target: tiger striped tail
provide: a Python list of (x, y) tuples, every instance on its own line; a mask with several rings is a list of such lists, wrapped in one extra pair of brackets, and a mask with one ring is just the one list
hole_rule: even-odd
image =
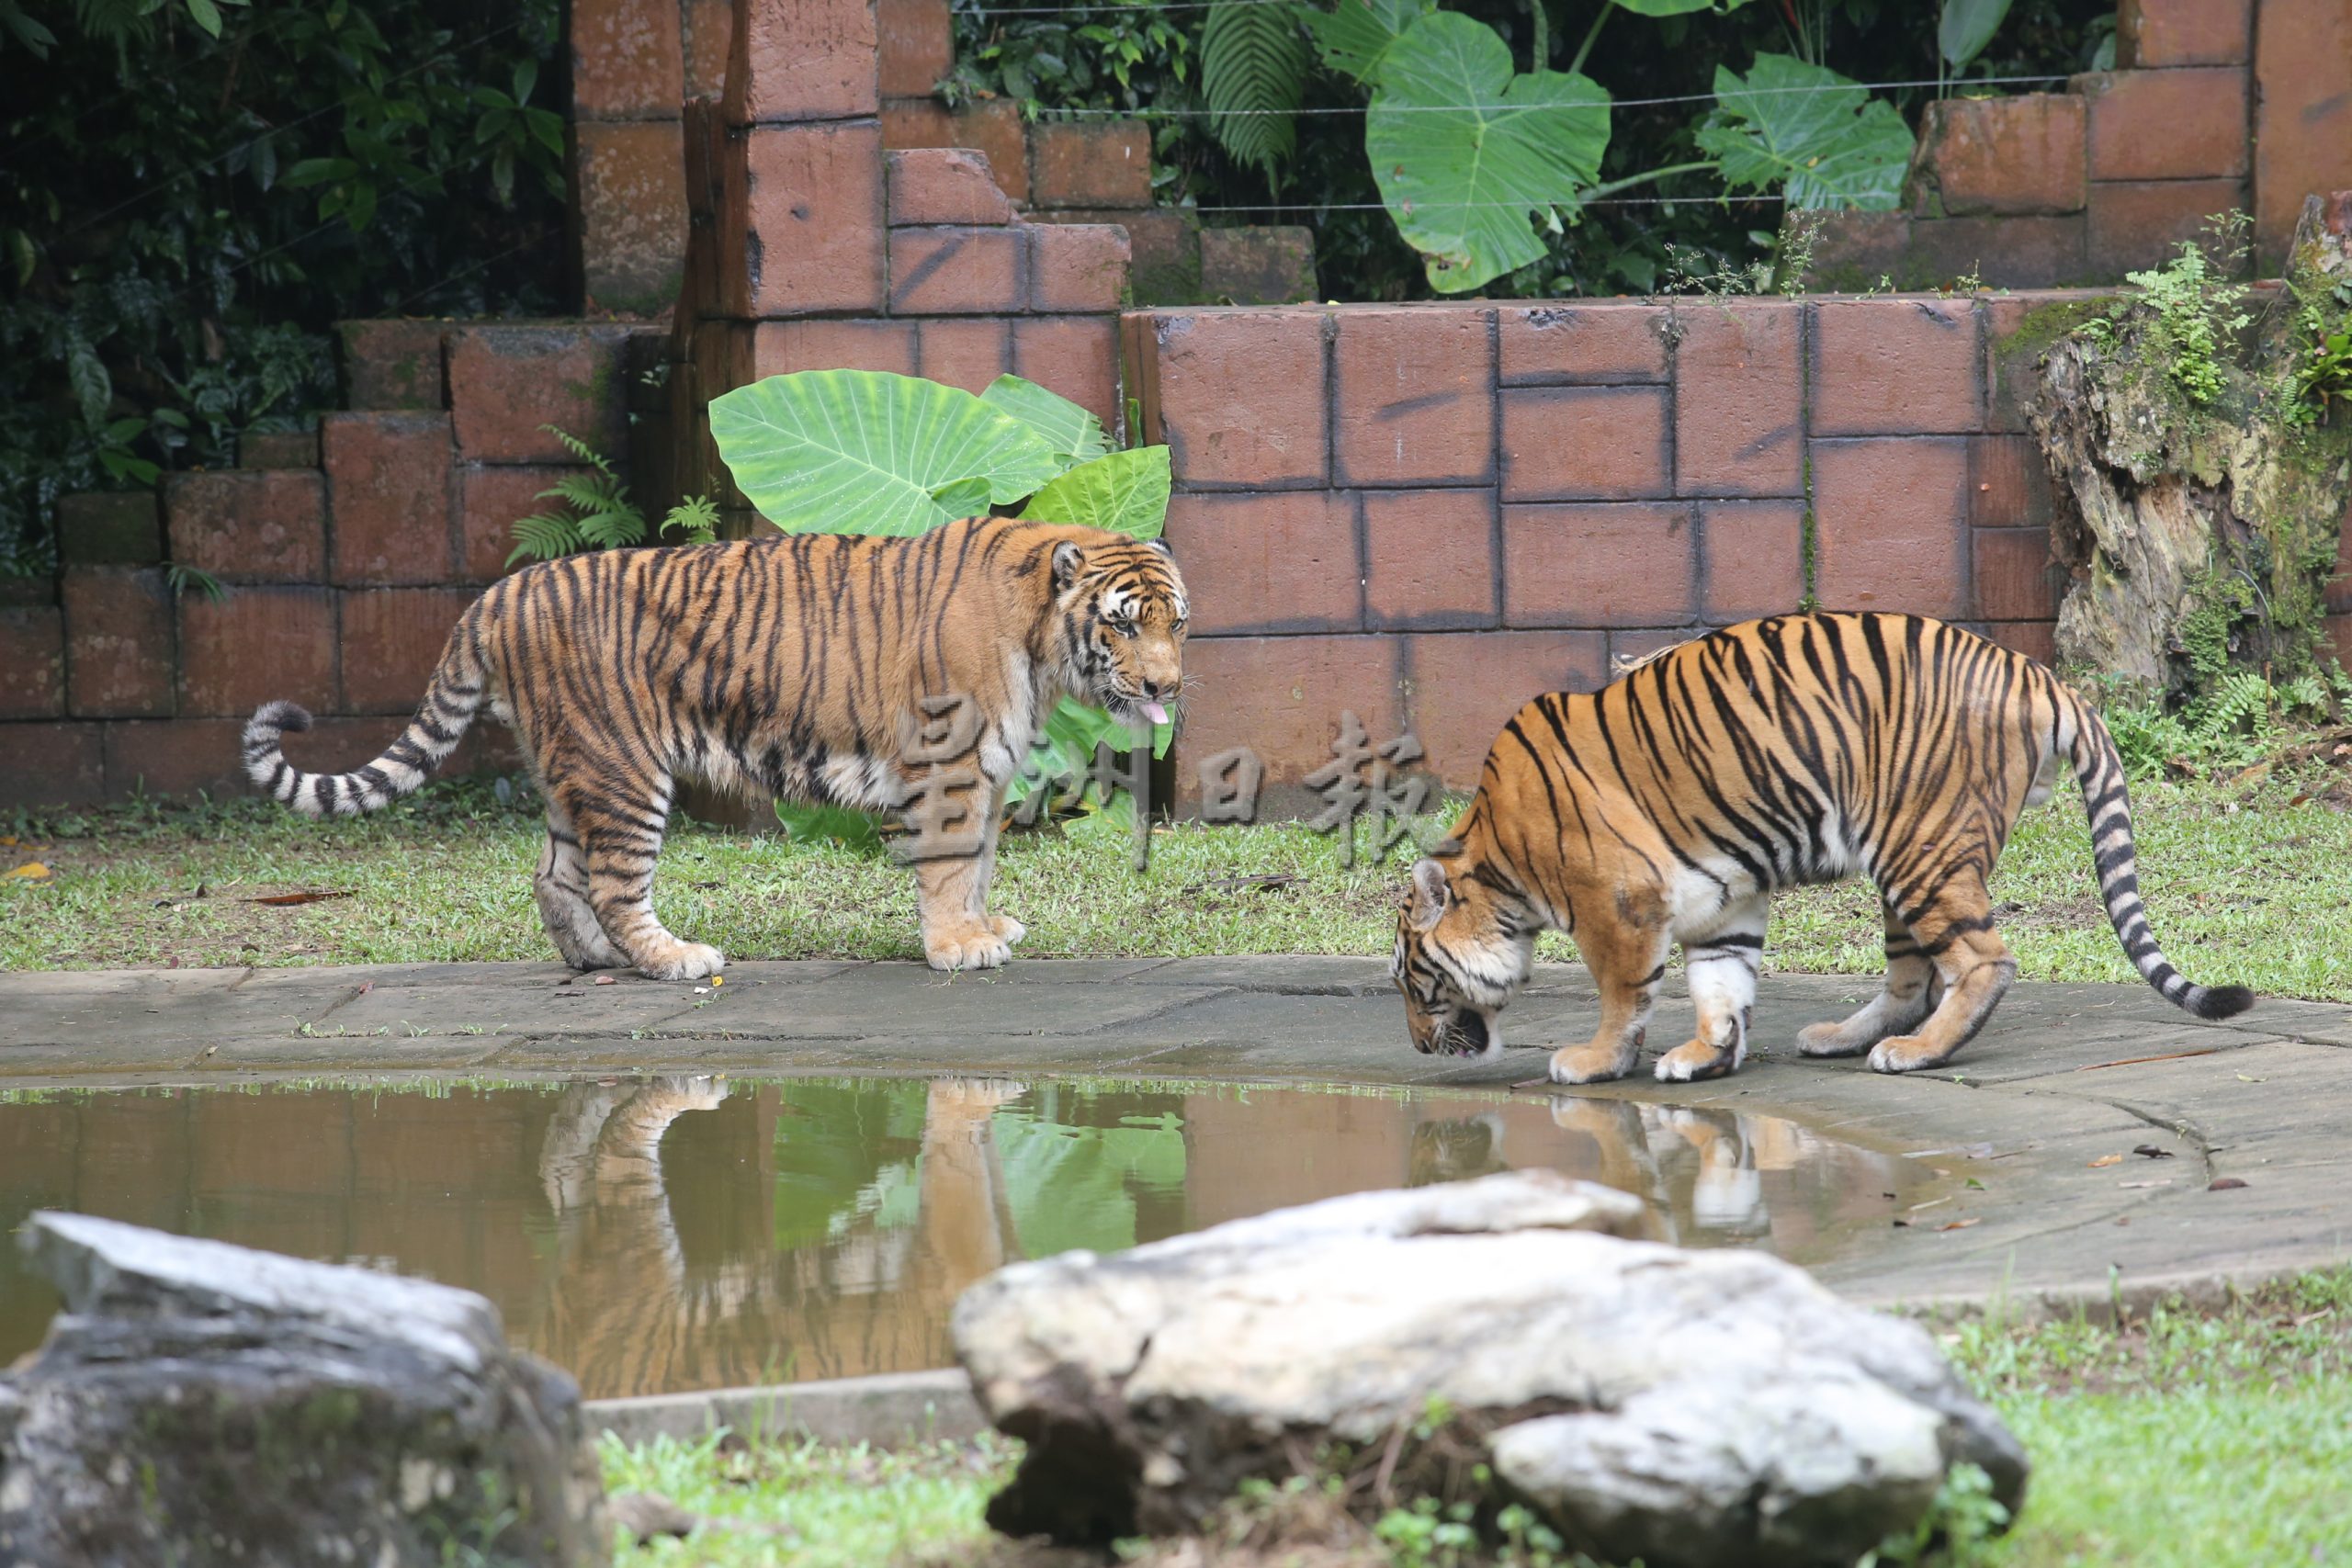
[(2099, 716), (2061, 685), (2056, 688), (2060, 716), (2072, 721), (2074, 732), (2066, 750), (2084, 796), (2102, 900), (2120, 943), (2143, 977), (2172, 1003), (2208, 1021), (2227, 1018), (2245, 1011), (2256, 999), (2253, 990), (2240, 986), (2208, 987), (2190, 981), (2169, 962), (2154, 938), (2139, 887), (2132, 814), (2123, 765), (2114, 741)]
[(345, 773), (309, 773), (289, 764), (282, 750), (282, 734), (308, 730), (313, 722), (308, 711), (289, 700), (268, 703), (258, 709), (243, 731), (245, 771), (254, 784), (279, 802), (306, 816), (349, 815), (377, 809), (419, 788), (457, 746), (484, 701), (484, 669), (474, 634), (475, 613), (469, 611), (452, 631), (423, 700), (403, 732), (369, 763)]

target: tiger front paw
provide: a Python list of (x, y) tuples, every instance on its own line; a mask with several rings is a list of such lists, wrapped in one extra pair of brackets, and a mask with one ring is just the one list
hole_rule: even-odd
[(1026, 929), (1023, 922), (1007, 916), (998, 915), (987, 917), (987, 923), (996, 937), (1008, 945), (1019, 943), (1025, 937)]
[(1011, 956), (1010, 942), (991, 926), (976, 924), (924, 935), (926, 961), (932, 969), (944, 972), (989, 969), (1004, 965)]

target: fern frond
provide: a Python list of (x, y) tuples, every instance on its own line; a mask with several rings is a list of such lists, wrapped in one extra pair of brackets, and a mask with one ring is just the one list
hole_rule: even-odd
[(662, 532), (665, 537), (673, 531), (682, 534), (685, 542), (698, 544), (711, 543), (715, 540), (721, 519), (715, 502), (707, 495), (697, 495), (681, 502), (670, 509), (662, 525)]
[(1301, 104), (1312, 56), (1296, 6), (1279, 0), (1255, 4), (1221, 6), (1209, 9), (1202, 39), (1202, 82), (1216, 140), (1237, 160), (1261, 168), (1271, 185), (1278, 185), (1281, 167), (1295, 151), (1295, 126), (1291, 115)]
[(609, 461), (584, 440), (552, 423), (544, 423), (539, 428), (553, 436), (580, 460), (593, 466), (608, 478), (614, 477), (614, 470)]
[(548, 489), (538, 493), (537, 499), (560, 499), (577, 512), (589, 513), (626, 506), (625, 489), (616, 479), (572, 476), (560, 479)]
[(598, 548), (624, 547), (644, 543), (648, 528), (647, 521), (634, 506), (624, 502), (618, 506), (589, 513), (582, 516), (576, 525), (582, 537), (590, 545)]
[(550, 560), (581, 550), (584, 542), (573, 519), (550, 512), (518, 519), (511, 528), (515, 546), (504, 563), (510, 567), (521, 560)]

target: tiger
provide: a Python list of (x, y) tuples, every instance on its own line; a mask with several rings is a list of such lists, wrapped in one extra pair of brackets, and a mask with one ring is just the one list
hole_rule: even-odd
[(2196, 986), (2169, 964), (2152, 935), (2138, 883), (2131, 807), (2119, 750), (2098, 714), (2041, 663), (1963, 629), (1914, 615), (1825, 613), (1773, 616), (1721, 629), (1667, 649), (1592, 694), (1553, 693), (1528, 701), (1501, 728), (1453, 834), (1411, 867), (1390, 965), (1419, 1052), (1489, 1057), (1502, 1049), (1498, 1015), (1529, 976), (1534, 938), (1546, 930), (1567, 933), (1597, 984), (1601, 1016), (1591, 1040), (1560, 1046), (1549, 1058), (1548, 1079), (1566, 1086), (1617, 1079), (1635, 1070), (1671, 945), (1683, 951), (1697, 1032), (1655, 1062), (1661, 1082), (1726, 1077), (1745, 1061), (1770, 900), (1778, 890), (1865, 874), (1876, 885), (1883, 920), (1885, 972), (1879, 994), (1844, 1021), (1804, 1027), (1797, 1049), (1809, 1058), (1868, 1055), (1873, 1070), (1905, 1073), (1945, 1065), (1979, 1031), (2013, 980), (2018, 964), (1996, 928), (1987, 879), (2022, 809), (2051, 798), (2060, 758), (2070, 765), (2086, 801), (2100, 891), (2112, 928), (2138, 972), (2169, 1001), (2209, 1021), (2242, 1013), (2256, 998), (2246, 987)]
[(914, 855), (922, 953), (935, 970), (989, 969), (1005, 964), (1024, 926), (987, 908), (1002, 802), (1058, 698), (1071, 694), (1134, 728), (1180, 717), (1189, 600), (1166, 544), (1082, 527), (978, 516), (904, 538), (806, 533), (720, 543), (575, 554), (522, 569), (492, 586), (458, 618), (412, 721), (374, 761), (348, 773), (305, 773), (286, 761), (282, 735), (309, 728), (310, 715), (291, 701), (264, 705), (243, 729), (243, 765), (255, 785), (310, 817), (372, 811), (422, 786), (483, 708), (512, 728), (546, 805), (547, 835), (532, 883), (539, 914), (559, 954), (576, 970), (630, 966), (656, 980), (700, 979), (724, 967), (719, 949), (673, 935), (651, 908), (651, 878), (681, 777), (814, 803), (893, 812), (938, 829), (943, 852)]

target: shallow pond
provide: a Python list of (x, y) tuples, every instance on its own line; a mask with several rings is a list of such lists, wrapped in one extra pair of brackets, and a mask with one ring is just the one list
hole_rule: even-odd
[[(70, 1209), (300, 1256), (420, 1275), (481, 1292), (499, 1305), (513, 1339), (572, 1370), (592, 1398), (952, 1365), (946, 1317), (957, 1293), (1000, 1264), (1076, 1247), (1111, 1250), (1319, 1197), (1545, 1166), (1642, 1196), (1658, 1238), (1690, 1245), (1758, 1245), (1799, 1262), (1819, 1260), (1883, 1228), (1933, 1179), (1913, 1160), (1831, 1139), (1781, 1118), (1597, 1099), (1075, 1080), (657, 1077), (490, 1086), (420, 1082), (29, 1093), (0, 1099), (0, 1232), (37, 1207)], [(0, 1245), (0, 1366), (39, 1342), (56, 1303)]]

